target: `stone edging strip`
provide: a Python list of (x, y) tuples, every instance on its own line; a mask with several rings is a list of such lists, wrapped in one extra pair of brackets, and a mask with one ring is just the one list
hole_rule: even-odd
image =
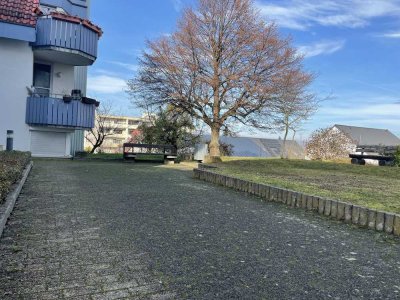
[(354, 205), (350, 203), (309, 195), (286, 189), (264, 184), (260, 184), (225, 175), (220, 174), (200, 168), (194, 170), (194, 177), (202, 180), (238, 190), (260, 197), (267, 201), (276, 202), (280, 202), (295, 208), (302, 208), (308, 210), (317, 212), (320, 214), (348, 223), (354, 224), (362, 227), (400, 236), (400, 215), (369, 209), (365, 207)]
[(7, 196), (4, 203), (0, 206), (0, 237), (1, 237), (5, 226), (10, 215), (14, 207), (16, 201), (27, 178), (30, 172), (33, 165), (32, 161), (28, 163), (23, 172), (22, 177), (17, 183), (13, 185), (13, 189), (12, 190)]

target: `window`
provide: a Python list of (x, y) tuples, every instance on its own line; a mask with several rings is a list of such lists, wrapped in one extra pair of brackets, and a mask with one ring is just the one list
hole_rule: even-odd
[(139, 121), (135, 120), (129, 120), (128, 123), (130, 125), (139, 125)]
[(122, 144), (123, 142), (123, 140), (119, 139), (113, 139), (113, 144)]
[(51, 66), (37, 63), (34, 63), (34, 68), (33, 85), (35, 89), (35, 93), (39, 94), (41, 96), (48, 97), (50, 94), (50, 90), (51, 70)]
[(124, 124), (127, 122), (123, 119), (116, 119), (115, 121), (114, 119), (114, 124)]

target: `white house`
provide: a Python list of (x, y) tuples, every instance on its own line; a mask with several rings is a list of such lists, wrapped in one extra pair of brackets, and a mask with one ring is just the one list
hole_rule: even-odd
[(102, 34), (101, 29), (88, 20), (90, 0), (8, 0), (0, 2), (0, 144), (5, 148), (7, 131), (13, 131), (15, 150), (31, 151), (34, 156), (55, 157), (67, 157), (83, 149), (83, 130), (94, 127), (95, 106), (99, 104), (92, 99), (86, 98), (87, 67), (96, 61), (98, 40)]
[(332, 128), (332, 130), (336, 130), (342, 132), (350, 138), (352, 142), (348, 144), (349, 152), (355, 152), (357, 146), (361, 145), (366, 146), (400, 146), (400, 139), (395, 135), (387, 129), (382, 129), (361, 127), (344, 125), (335, 124)]

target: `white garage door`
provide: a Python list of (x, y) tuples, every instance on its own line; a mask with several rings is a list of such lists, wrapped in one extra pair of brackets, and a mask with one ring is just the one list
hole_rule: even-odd
[(52, 157), (61, 157), (65, 156), (66, 150), (66, 140), (67, 134), (65, 133), (56, 132), (36, 131), (31, 131), (31, 151), (33, 156)]

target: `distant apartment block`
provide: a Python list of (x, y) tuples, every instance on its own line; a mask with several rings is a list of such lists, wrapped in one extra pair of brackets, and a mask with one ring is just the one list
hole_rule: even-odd
[[(96, 118), (102, 121), (105, 128), (105, 132), (110, 135), (105, 137), (104, 141), (102, 145), (98, 150), (104, 153), (122, 153), (122, 149), (123, 143), (130, 141), (131, 135), (132, 137), (132, 132), (138, 129), (139, 125), (149, 122), (149, 118), (145, 116), (139, 117), (116, 116), (108, 115), (101, 115)], [(85, 139), (85, 149), (87, 150), (91, 148), (91, 143)]]

